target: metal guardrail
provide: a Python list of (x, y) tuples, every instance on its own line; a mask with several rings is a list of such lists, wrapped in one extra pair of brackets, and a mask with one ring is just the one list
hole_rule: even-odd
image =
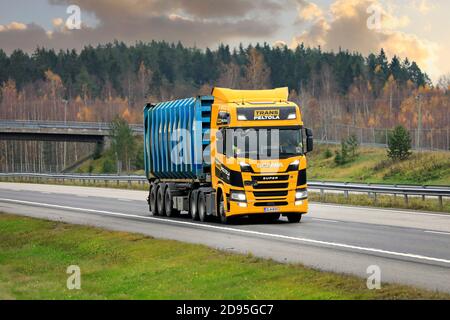
[(103, 174), (99, 175), (79, 174), (54, 174), (32, 173), (0, 173), (0, 180), (13, 181), (32, 181), (39, 180), (68, 181), (72, 181), (85, 183), (96, 183), (103, 182), (106, 186), (110, 182), (115, 182), (118, 184), (121, 182), (127, 182), (130, 187), (133, 182), (144, 185), (147, 181), (146, 176), (132, 175), (127, 176), (123, 175), (113, 175)]
[(437, 197), (438, 199), (441, 210), (443, 209), (443, 198), (450, 198), (450, 187), (444, 186), (425, 186), (403, 185), (364, 184), (331, 182), (314, 182), (310, 181), (308, 184), (308, 189), (313, 189), (320, 190), (321, 198), (324, 196), (325, 190), (332, 191), (339, 191), (344, 192), (345, 199), (349, 197), (349, 193), (366, 193), (373, 198), (375, 203), (377, 202), (377, 194), (387, 194), (396, 196), (398, 195), (403, 196), (406, 204), (408, 204), (410, 196), (414, 197), (421, 196), (423, 201), (427, 197)]
[[(369, 184), (352, 183), (330, 182), (324, 182), (308, 181), (308, 188), (312, 190), (319, 190), (321, 195), (324, 196), (325, 191), (343, 192), (347, 199), (350, 193), (366, 193), (373, 198), (376, 203), (377, 195), (380, 194), (398, 195), (403, 196), (407, 205), (410, 196), (421, 197), (424, 201), (426, 197), (438, 197), (440, 208), (443, 208), (443, 198), (450, 198), (450, 186), (425, 186), (403, 185)], [(99, 175), (77, 174), (51, 174), (29, 173), (0, 173), (0, 180), (28, 180), (30, 181), (35, 180), (74, 181), (93, 183), (102, 182), (106, 185), (110, 182), (116, 182), (118, 185), (121, 182), (127, 182), (130, 187), (133, 182), (144, 185), (148, 179), (144, 176), (138, 175), (107, 175), (103, 174)]]

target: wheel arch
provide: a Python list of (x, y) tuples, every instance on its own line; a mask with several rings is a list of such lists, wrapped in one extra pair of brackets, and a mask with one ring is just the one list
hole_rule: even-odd
[(224, 204), (225, 208), (227, 208), (226, 201), (226, 194), (222, 185), (220, 185), (222, 184), (218, 185), (216, 193), (215, 206), (216, 204), (216, 212), (219, 213), (219, 207), (220, 205), (219, 200), (221, 195), (223, 195), (224, 199)]

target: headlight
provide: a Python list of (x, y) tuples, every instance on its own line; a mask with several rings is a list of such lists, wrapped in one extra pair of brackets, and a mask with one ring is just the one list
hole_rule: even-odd
[(238, 120), (241, 121), (247, 121), (247, 117), (244, 115), (238, 115)]
[(237, 201), (246, 201), (246, 197), (244, 192), (240, 191), (232, 191), (231, 194), (231, 199)]
[(293, 113), (288, 115), (288, 120), (293, 120), (297, 118), (296, 113)]
[(298, 160), (296, 160), (289, 164), (287, 171), (297, 171), (300, 163), (300, 160), (296, 159)]
[(252, 167), (248, 164), (244, 162), (242, 162), (240, 163), (241, 171), (244, 172), (253, 172), (253, 171)]
[(302, 190), (297, 190), (296, 193), (296, 197), (295, 195), (296, 200), (302, 199), (306, 199), (308, 197), (308, 193), (306, 189)]

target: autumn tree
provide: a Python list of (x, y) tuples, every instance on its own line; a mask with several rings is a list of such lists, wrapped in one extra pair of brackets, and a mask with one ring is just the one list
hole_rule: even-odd
[(250, 48), (248, 56), (248, 62), (245, 68), (245, 78), (244, 82), (246, 87), (249, 89), (265, 89), (270, 87), (270, 70), (266, 64), (263, 55), (258, 51), (254, 48)]
[(221, 87), (232, 88), (239, 88), (243, 82), (242, 74), (241, 73), (241, 69), (238, 64), (234, 62), (229, 62), (231, 63), (221, 65), (220, 70), (221, 70), (219, 79), (217, 81), (217, 85)]

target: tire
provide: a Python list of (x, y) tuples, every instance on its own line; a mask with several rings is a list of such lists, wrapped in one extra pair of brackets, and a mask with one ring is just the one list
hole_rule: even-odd
[(192, 192), (191, 190), (189, 205), (189, 212), (191, 216), (192, 220), (196, 221), (199, 220), (198, 209), (197, 204), (198, 194), (198, 190), (193, 190)]
[(167, 187), (165, 193), (165, 201), (164, 199), (165, 207), (165, 212), (167, 217), (174, 217), (179, 215), (179, 211), (174, 208), (173, 207), (173, 199), (170, 187)]
[(160, 184), (158, 189), (156, 203), (157, 211), (159, 216), (165, 216), (165, 199), (164, 195), (165, 189), (163, 184)]
[(229, 224), (230, 222), (230, 218), (226, 216), (224, 201), (225, 202), (224, 196), (223, 198), (223, 194), (222, 192), (219, 199), (218, 208), (219, 206), (218, 211), (221, 223), (225, 224)]
[(303, 214), (288, 214), (287, 216), (289, 223), (299, 223), (301, 221), (302, 215)]
[(151, 213), (155, 216), (158, 216), (157, 208), (156, 206), (157, 190), (157, 186), (156, 184), (152, 184), (149, 197), (149, 205)]
[(202, 222), (206, 222), (210, 219), (207, 218), (209, 218), (206, 211), (206, 202), (205, 193), (201, 191), (199, 191), (198, 196), (197, 205), (197, 209), (199, 220)]

